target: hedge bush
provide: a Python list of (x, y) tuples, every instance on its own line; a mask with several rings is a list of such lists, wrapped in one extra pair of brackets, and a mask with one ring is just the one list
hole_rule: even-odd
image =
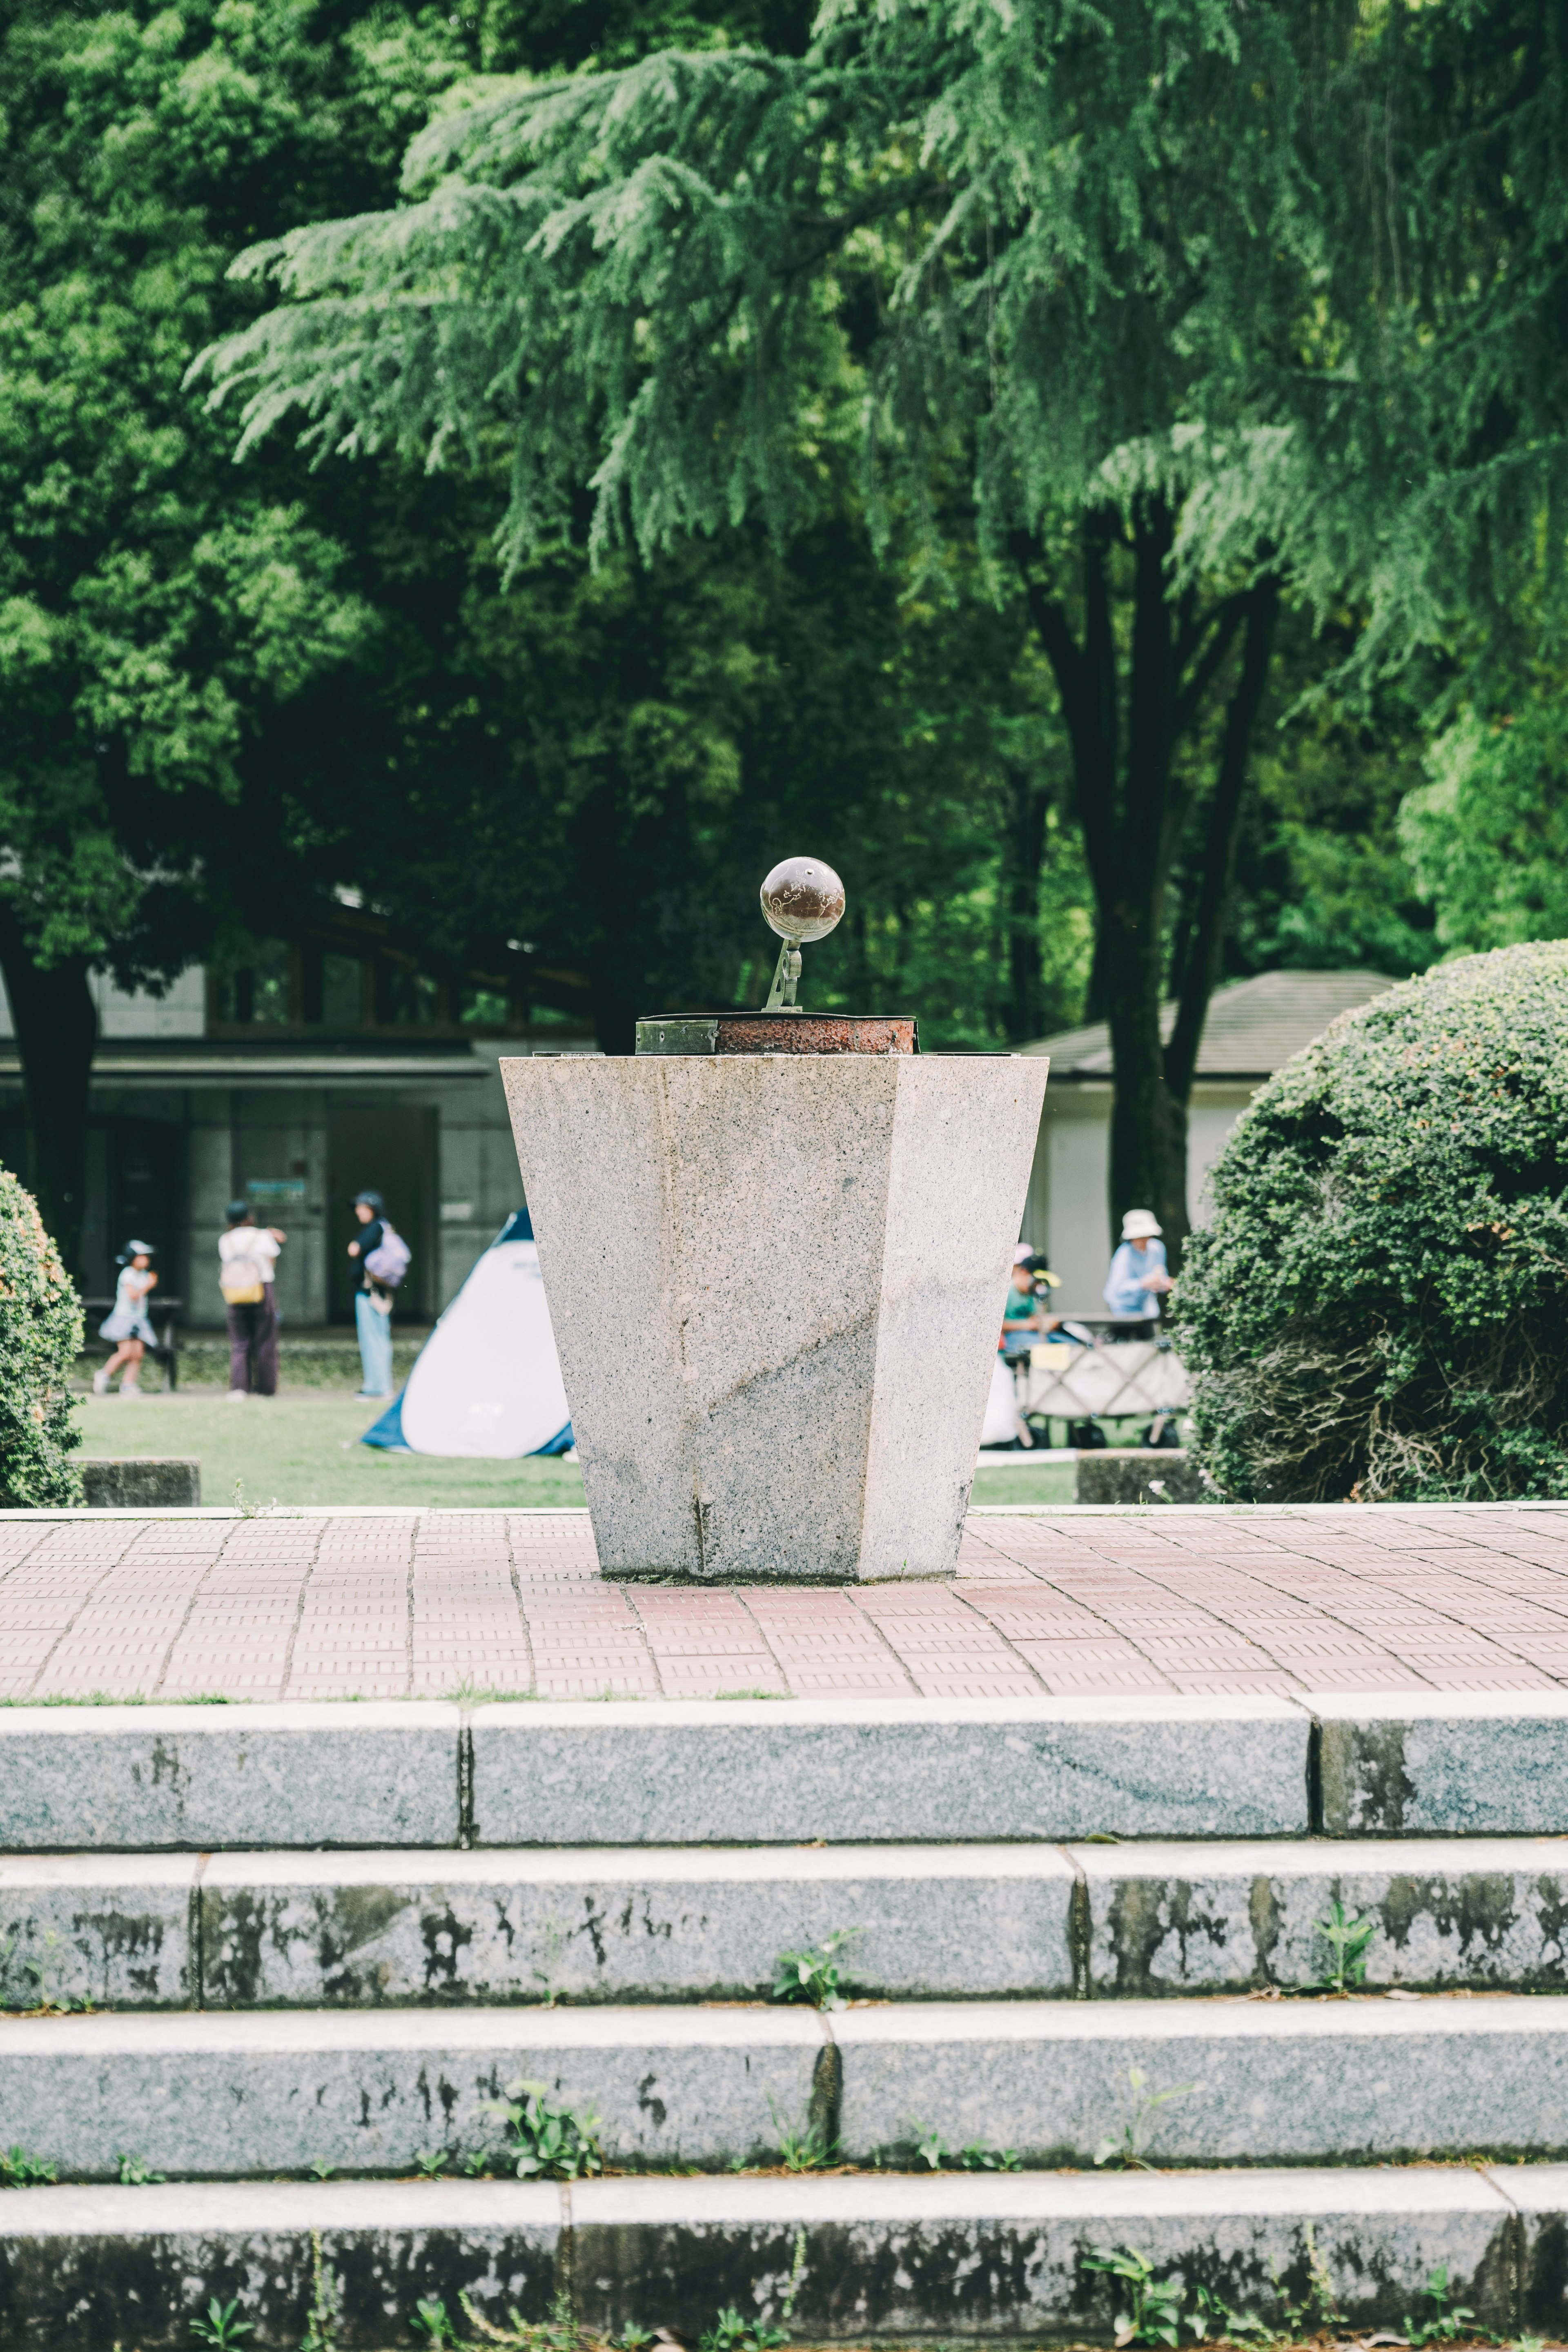
[(1193, 1236), (1175, 1297), (1173, 1328), (1194, 1384), (1194, 1440), (1205, 1466), (1227, 1496), (1258, 1501), (1568, 1496), (1568, 941), (1524, 945), (1448, 963), (1342, 1017), (1263, 1087), (1233, 1132), (1211, 1175), (1212, 1223)]
[(35, 1202), (12, 1173), (0, 1169), (0, 1507), (75, 1505), (82, 1500), (81, 1474), (69, 1456), (81, 1439), (67, 1378), (84, 1337), (80, 1305), (54, 1242), (45, 1230)]

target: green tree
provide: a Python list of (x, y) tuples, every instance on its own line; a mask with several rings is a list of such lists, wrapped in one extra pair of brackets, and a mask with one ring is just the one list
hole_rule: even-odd
[[(1098, 983), (1116, 1045), (1112, 1203), (1152, 1201), (1179, 1240), (1184, 1222), (1185, 1102), (1223, 927), (1253, 730), (1267, 680), (1279, 590), (1271, 535), (1237, 524), (1256, 461), (1235, 430), (1260, 351), (1300, 352), (1309, 327), (1314, 216), (1301, 183), (1302, 77), (1284, 16), (1200, 0), (1130, 0), (1110, 11), (1041, 0), (1005, 12), (950, 0), (941, 6), (829, 7), (804, 58), (740, 50), (667, 54), (623, 69), (481, 94), (415, 142), (398, 212), (297, 233), (248, 260), (290, 299), (215, 355), (220, 388), (243, 387), (251, 442), (300, 404), (315, 447), (393, 446), (435, 457), (501, 441), (514, 459), (503, 540), (516, 557), (570, 529), (580, 486), (592, 485), (594, 547), (634, 541), (645, 556), (758, 510), (782, 538), (814, 514), (822, 439), (863, 417), (873, 524), (883, 542), (915, 532), (940, 577), (944, 544), (981, 550), (1003, 603), (1021, 600), (1058, 693), (1099, 929)], [(1175, 1035), (1160, 1041), (1171, 871), (1197, 806), (1206, 839)], [(1216, 566), (1179, 569), (1177, 537), (1200, 490), (1210, 531), (1229, 534)], [(1205, 765), (1188, 756), (1217, 694), (1225, 705)]]
[(1479, 950), (1568, 936), (1568, 741), (1558, 679), (1545, 677), (1513, 698), (1513, 707), (1489, 718), (1473, 706), (1465, 709), (1432, 744), (1428, 781), (1410, 793), (1401, 809), (1401, 832), (1420, 887), (1435, 908), (1437, 940), (1448, 951)]
[[(390, 444), (433, 457), (500, 443), (513, 457), (505, 540), (515, 553), (556, 539), (591, 484), (595, 547), (633, 540), (645, 555), (758, 509), (782, 537), (813, 509), (816, 455), (849, 400), (859, 406), (875, 525), (941, 540), (967, 530), (997, 569), (997, 594), (1022, 592), (1058, 688), (1100, 932), (1096, 985), (1115, 1040), (1112, 1205), (1142, 1196), (1180, 1238), (1186, 1092), (1219, 950), (1255, 724), (1267, 686), (1281, 582), (1326, 614), (1353, 588), (1368, 615), (1354, 657), (1365, 674), (1444, 633), (1467, 601), (1494, 634), (1521, 581), (1559, 595), (1564, 453), (1561, 300), (1564, 78), (1560, 19), (1542, 0), (1495, 0), (1464, 10), (1239, 9), (1226, 0), (1025, 0), (1005, 11), (973, 0), (833, 0), (804, 57), (708, 49), (477, 97), (415, 143), (399, 212), (304, 231), (249, 261), (281, 285), (287, 302), (216, 358), (220, 384), (244, 388), (253, 438), (300, 405), (319, 448)], [(1161, 1046), (1173, 860), (1192, 839), (1175, 1034)]]
[(364, 644), (371, 616), (342, 583), (342, 550), (306, 508), (300, 467), (279, 461), (237, 476), (224, 437), (181, 391), (193, 354), (250, 306), (225, 275), (235, 251), (320, 210), (385, 199), (399, 149), (460, 64), (444, 26), (386, 5), (351, 19), (309, 0), (271, 0), (266, 8), (207, 0), (90, 12), (15, 0), (0, 15), (0, 113), (6, 142), (6, 198), (0, 211), (0, 957), (21, 1051), (41, 1210), (70, 1265), (82, 1214), (87, 1087), (96, 1037), (88, 972), (107, 966), (124, 983), (165, 982), (224, 926), (264, 907), (284, 845), (260, 834), (246, 809), (247, 783), (277, 717), (308, 683)]
[[(756, 885), (781, 853), (805, 845), (838, 862), (852, 883), (850, 920), (810, 960), (810, 999), (820, 1005), (917, 1003), (933, 1041), (994, 1045), (1017, 1018), (1026, 1035), (1076, 1013), (1087, 959), (1080, 870), (1068, 842), (1044, 876), (1051, 919), (1040, 922), (1041, 844), (1062, 845), (1044, 740), (1050, 733), (1044, 678), (1019, 663), (1019, 629), (975, 601), (956, 616), (873, 562), (849, 494), (782, 551), (752, 528), (658, 556), (647, 568), (618, 553), (595, 571), (571, 549), (530, 557), (506, 580), (489, 539), (494, 485), (483, 477), (423, 478), (385, 461), (346, 475), (368, 494), (367, 517), (349, 531), (351, 572), (375, 600), (382, 628), (375, 658), (298, 697), (290, 710), (286, 751), (269, 765), (268, 824), (281, 838), (307, 842), (313, 872), (362, 887), (443, 977), (485, 969), (512, 995), (561, 1003), (548, 975), (566, 965), (587, 974), (600, 1043), (630, 1051), (636, 1014), (652, 1009), (761, 1001), (772, 968)], [(1032, 882), (1013, 876), (1004, 836), (1020, 811), (1037, 826)]]

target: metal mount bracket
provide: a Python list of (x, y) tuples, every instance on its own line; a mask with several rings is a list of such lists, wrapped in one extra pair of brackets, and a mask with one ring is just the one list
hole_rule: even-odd
[(796, 990), (802, 971), (801, 949), (786, 939), (782, 942), (770, 993), (763, 1010), (799, 1012), (802, 1008), (796, 1003)]

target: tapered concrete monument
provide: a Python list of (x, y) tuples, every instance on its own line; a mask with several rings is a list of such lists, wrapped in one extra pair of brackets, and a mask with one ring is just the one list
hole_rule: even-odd
[(808, 1014), (794, 1004), (801, 940), (821, 935), (843, 910), (842, 886), (819, 862), (792, 859), (763, 884), (763, 910), (785, 941), (768, 1008), (757, 1014), (653, 1016), (641, 1024), (636, 1057), (530, 1056), (500, 1063), (601, 1561), (611, 1576), (851, 1580), (949, 1574), (954, 1570), (1047, 1071), (1041, 1058), (919, 1055), (912, 1019)]

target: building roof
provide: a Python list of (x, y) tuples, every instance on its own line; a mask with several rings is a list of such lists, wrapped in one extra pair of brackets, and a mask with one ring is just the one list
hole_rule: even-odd
[[(1396, 983), (1390, 976), (1373, 971), (1284, 971), (1267, 973), (1217, 989), (1209, 1005), (1195, 1075), (1198, 1079), (1260, 1082), (1317, 1037), (1340, 1013), (1362, 1005)], [(1112, 1066), (1108, 1024), (1099, 1023), (1042, 1039), (1020, 1049), (1027, 1055), (1049, 1055), (1052, 1062), (1052, 1082), (1110, 1080)], [(1173, 1001), (1162, 1008), (1162, 1036), (1169, 1039), (1177, 1007)]]

